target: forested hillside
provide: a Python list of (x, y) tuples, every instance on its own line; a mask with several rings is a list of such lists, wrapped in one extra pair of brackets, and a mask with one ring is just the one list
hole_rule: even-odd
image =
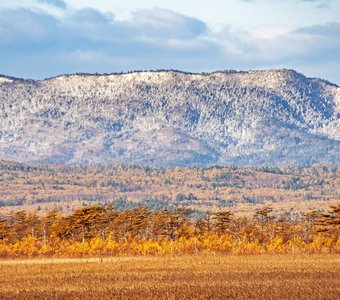
[(194, 74), (175, 71), (136, 72), (126, 74), (91, 75), (87, 74), (66, 75), (39, 81), (0, 77), (0, 159), (13, 160), (20, 162), (102, 164), (123, 163), (163, 167), (227, 165), (242, 166), (285, 166), (293, 164), (306, 165), (314, 163), (340, 163), (339, 150), (340, 146), (339, 125), (340, 101), (340, 88), (324, 80), (308, 78), (292, 70), (269, 70), (242, 72), (230, 71), (205, 74)]

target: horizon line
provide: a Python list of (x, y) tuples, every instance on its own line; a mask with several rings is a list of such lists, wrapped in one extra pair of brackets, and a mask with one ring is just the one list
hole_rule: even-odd
[(317, 77), (309, 77), (303, 74), (303, 73), (291, 68), (280, 68), (258, 69), (240, 70), (232, 69), (218, 70), (207, 72), (196, 72), (186, 71), (175, 69), (160, 69), (138, 70), (124, 71), (105, 73), (107, 72), (101, 73), (97, 72), (93, 73), (89, 72), (83, 72), (65, 73), (40, 79), (25, 78), (8, 75), (4, 74), (0, 74), (0, 78), (3, 78), (15, 81), (22, 81), (37, 82), (51, 80), (56, 79), (61, 77), (84, 76), (89, 76), (96, 77), (118, 75), (125, 75), (137, 73), (154, 73), (169, 72), (185, 74), (190, 75), (198, 75), (207, 76), (219, 73), (229, 74), (238, 73), (264, 72), (267, 71), (283, 71), (292, 72), (301, 75), (306, 78), (311, 79), (318, 79), (328, 83), (335, 86), (339, 87), (337, 84), (325, 79)]

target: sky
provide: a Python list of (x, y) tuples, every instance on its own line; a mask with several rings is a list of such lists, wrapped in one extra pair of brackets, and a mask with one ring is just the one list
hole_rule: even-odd
[(173, 69), (194, 72), (206, 72), (221, 70), (275, 69), (279, 68), (294, 69), (310, 77), (319, 77), (340, 85), (340, 0), (0, 0), (0, 74), (24, 78), (41, 79), (67, 73), (109, 73), (142, 70)]

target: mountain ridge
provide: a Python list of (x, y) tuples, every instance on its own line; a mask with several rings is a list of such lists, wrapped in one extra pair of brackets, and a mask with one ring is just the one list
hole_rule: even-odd
[(62, 75), (42, 80), (26, 80), (0, 75), (0, 159), (14, 159), (20, 161), (68, 163), (131, 163), (156, 166), (229, 165), (257, 166), (261, 165), (306, 164), (322, 162), (339, 163), (340, 127), (339, 123), (340, 107), (340, 90), (338, 86), (318, 78), (309, 78), (293, 70), (281, 69), (254, 71), (218, 71), (210, 73), (191, 73), (174, 70), (136, 71), (126, 73), (96, 74), (79, 73)]
[(208, 72), (193, 72), (174, 69), (163, 69), (137, 70), (106, 73), (77, 72), (73, 73), (64, 73), (57, 75), (40, 79), (17, 77), (4, 74), (0, 74), (0, 78), (3, 78), (15, 81), (19, 81), (38, 82), (44, 81), (51, 80), (64, 77), (83, 76), (96, 77), (102, 77), (114, 75), (122, 75), (144, 73), (176, 73), (188, 75), (198, 75), (207, 76), (217, 74), (244, 74), (249, 73), (272, 72), (289, 72), (297, 74), (302, 76), (308, 79), (314, 80), (319, 80), (336, 87), (340, 86), (328, 80), (316, 77), (308, 77), (303, 74), (293, 69), (279, 68), (281, 69), (257, 69), (245, 71), (243, 70), (225, 69), (227, 70), (219, 70)]

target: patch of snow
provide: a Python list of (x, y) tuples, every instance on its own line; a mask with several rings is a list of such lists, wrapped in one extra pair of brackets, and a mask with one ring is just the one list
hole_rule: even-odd
[(334, 99), (335, 106), (336, 108), (334, 109), (338, 112), (340, 112), (340, 88), (337, 88)]
[(0, 77), (0, 84), (4, 83), (13, 82), (13, 80), (3, 77)]

